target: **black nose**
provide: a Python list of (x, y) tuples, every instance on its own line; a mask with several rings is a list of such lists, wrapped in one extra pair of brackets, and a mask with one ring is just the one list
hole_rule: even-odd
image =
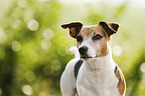
[(81, 55), (85, 55), (88, 49), (88, 47), (84, 46), (83, 46), (79, 48), (79, 52)]

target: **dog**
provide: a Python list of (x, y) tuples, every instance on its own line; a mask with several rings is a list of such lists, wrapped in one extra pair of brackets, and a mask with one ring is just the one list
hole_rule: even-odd
[(60, 79), (60, 86), (62, 94), (62, 96), (113, 96), (125, 96), (126, 88), (126, 84), (124, 76), (121, 70), (118, 66), (113, 60), (112, 55), (112, 51), (109, 42), (111, 39), (112, 35), (118, 32), (119, 27), (120, 27), (118, 23), (101, 21), (98, 24), (89, 26), (85, 26), (80, 22), (71, 22), (66, 24), (62, 24), (61, 27), (65, 29), (69, 28), (69, 33), (71, 37), (73, 37), (77, 42), (77, 47), (70, 48), (75, 54), (76, 55), (74, 59), (73, 59), (67, 64), (65, 69)]

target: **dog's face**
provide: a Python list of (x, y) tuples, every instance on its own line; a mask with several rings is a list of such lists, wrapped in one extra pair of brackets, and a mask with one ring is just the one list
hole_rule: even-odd
[(119, 24), (115, 23), (111, 23), (101, 22), (100, 21), (98, 25), (95, 25), (83, 27), (83, 24), (79, 22), (72, 22), (68, 24), (64, 24), (63, 23), (62, 28), (69, 28), (69, 33), (71, 37), (75, 38), (77, 42), (77, 46), (80, 53), (80, 55), (82, 59), (86, 59), (105, 56), (108, 54), (108, 50), (107, 43), (109, 42), (110, 38), (111, 35), (117, 32), (119, 28)]

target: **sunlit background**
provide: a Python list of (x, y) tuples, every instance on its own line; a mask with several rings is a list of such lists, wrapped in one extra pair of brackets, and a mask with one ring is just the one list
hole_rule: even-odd
[(68, 30), (63, 30), (60, 26), (61, 24), (73, 21), (81, 21), (84, 25), (88, 25), (97, 24), (99, 21), (116, 22), (120, 24), (120, 28), (119, 32), (115, 35), (110, 43), (112, 47), (113, 51), (113, 57), (115, 61), (121, 68), (125, 76), (127, 84), (127, 91), (126, 96), (145, 96), (145, 0), (0, 0), (0, 96), (61, 96), (60, 91), (59, 84), (60, 76), (64, 69), (68, 61), (75, 56), (69, 52), (69, 47), (76, 45), (75, 40), (68, 35)]

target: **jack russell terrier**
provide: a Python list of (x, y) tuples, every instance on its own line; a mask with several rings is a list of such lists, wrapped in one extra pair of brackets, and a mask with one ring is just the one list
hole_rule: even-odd
[(112, 53), (111, 48), (109, 44), (110, 38), (111, 40), (111, 35), (112, 35), (117, 32), (119, 28), (119, 24), (115, 23), (107, 23), (103, 21), (102, 21), (97, 25), (87, 26), (83, 27), (83, 24), (79, 22), (73, 22), (66, 24), (61, 25), (61, 27), (65, 29), (69, 27), (69, 32), (70, 36), (76, 39), (77, 43), (77, 48), (73, 47), (72, 50), (76, 54), (75, 58), (70, 61), (67, 65), (61, 77), (60, 83), (61, 91), (63, 96), (114, 96), (125, 96), (126, 88), (126, 82), (121, 70), (114, 61), (112, 57)]

